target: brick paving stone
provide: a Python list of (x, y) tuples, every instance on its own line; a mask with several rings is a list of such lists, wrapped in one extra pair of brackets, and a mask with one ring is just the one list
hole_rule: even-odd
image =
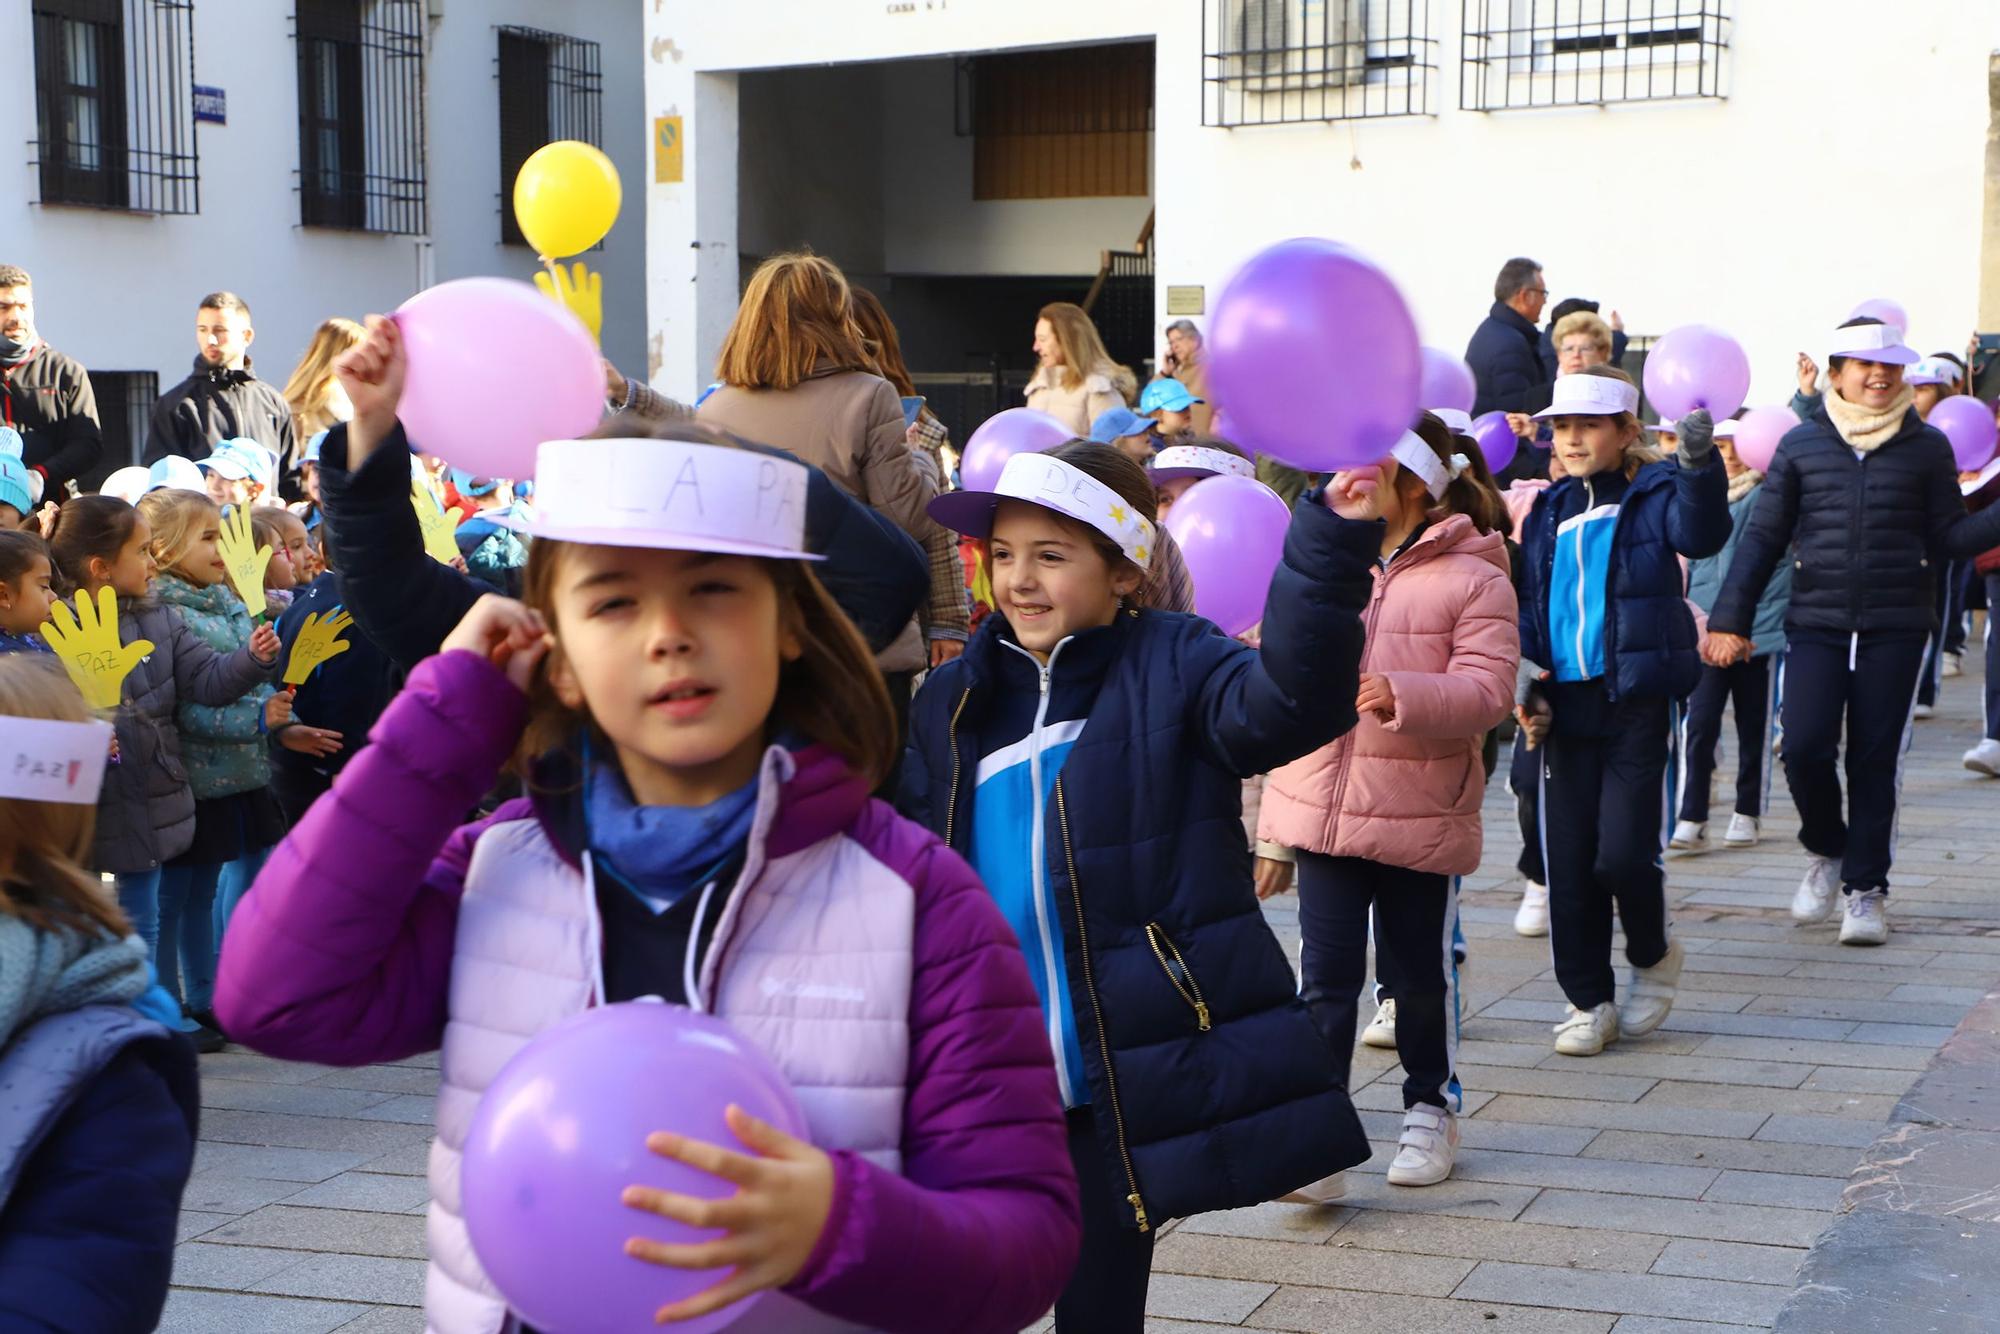
[(270, 1180), (218, 1171), (199, 1171), (191, 1177), (183, 1194), (183, 1208), (204, 1211), (239, 1215), (284, 1199), (302, 1189), (302, 1182)]
[(1169, 1273), (1155, 1271), (1148, 1291), (1147, 1310), (1149, 1314), (1181, 1317), (1227, 1324), (1239, 1324), (1278, 1290), (1275, 1284)]
[(368, 1310), (351, 1321), (339, 1327), (338, 1334), (424, 1334), (425, 1324), (421, 1311), (406, 1307), (377, 1307)]
[(323, 1117), (346, 1117), (360, 1114), (366, 1109), (389, 1100), (393, 1095), (372, 1091), (333, 1088), (315, 1084), (296, 1084), (204, 1077), (201, 1083), (201, 1104), (202, 1108), (285, 1113)]
[[(359, 1166), (375, 1155), (364, 1152), (325, 1150), (254, 1143), (222, 1143), (205, 1138), (199, 1145), (194, 1165), (196, 1174), (212, 1172), (263, 1178), (279, 1181), (317, 1182)], [(208, 1134), (210, 1117), (202, 1120), (202, 1134)]]
[(304, 1207), (319, 1207), (391, 1213), (406, 1213), (425, 1204), (428, 1199), (427, 1183), (420, 1177), (357, 1171), (343, 1174), (296, 1192), (284, 1200), (287, 1204)]
[(1521, 1215), (1521, 1221), (1576, 1227), (1601, 1227), (1669, 1236), (1807, 1246), (1825, 1225), (1825, 1217), (1815, 1212), (1755, 1205), (1660, 1199), (1635, 1196), (1551, 1190), (1542, 1192)]
[(1856, 1149), (1865, 1148), (1875, 1140), (1881, 1128), (1876, 1121), (1813, 1115), (1793, 1115), (1779, 1114), (1771, 1116), (1753, 1138), (1761, 1140)]
[(1274, 1203), (1267, 1203), (1247, 1208), (1213, 1212), (1180, 1221), (1176, 1231), (1200, 1235), (1254, 1238), (1310, 1244), (1318, 1244), (1331, 1238), (1355, 1211), (1342, 1207), (1304, 1207)]
[(1715, 1110), (1763, 1110), (1773, 1114), (1796, 1113), (1849, 1117), (1878, 1123), (1885, 1120), (1897, 1101), (1893, 1096), (1806, 1091), (1793, 1088), (1758, 1088), (1687, 1081), (1661, 1080), (1647, 1093), (1647, 1100), (1657, 1104)]
[(1476, 1260), (1502, 1255), (1522, 1262), (1590, 1269), (1609, 1269), (1644, 1272), (1657, 1258), (1667, 1243), (1662, 1237), (1598, 1228), (1553, 1227), (1527, 1223), (1428, 1215), (1395, 1214), (1359, 1209), (1334, 1237), (1333, 1247), (1452, 1256)]
[(1807, 1253), (1804, 1248), (1785, 1247), (1706, 1240), (1677, 1240), (1669, 1242), (1650, 1272), (1690, 1277), (1713, 1278), (1780, 1285), (1789, 1290), (1799, 1264)]
[(366, 1312), (369, 1307), (361, 1303), (298, 1300), (241, 1293), (176, 1288), (171, 1290), (158, 1330), (160, 1334), (330, 1334)]
[(1846, 1065), (1919, 1072), (1929, 1063), (1930, 1052), (1909, 1046), (1871, 1043), (1853, 1037), (1839, 1041), (1719, 1035), (1704, 1042), (1700, 1051), (1707, 1056), (1738, 1058), (1758, 1062), (1802, 1062), (1812, 1065)]
[(1768, 1112), (1686, 1107), (1647, 1101), (1631, 1104), (1610, 1103), (1584, 1099), (1561, 1099), (1501, 1096), (1484, 1109), (1480, 1115), (1504, 1122), (1516, 1121), (1609, 1128), (1627, 1128), (1674, 1134), (1748, 1139), (1771, 1117)]
[(245, 1246), (223, 1245), (196, 1241), (180, 1244), (175, 1250), (172, 1279), (176, 1286), (216, 1289), (243, 1290), (281, 1270), (300, 1263), (305, 1257), (298, 1251)]
[(1490, 1300), (1563, 1309), (1743, 1320), (1747, 1323), (1770, 1323), (1787, 1292), (1783, 1289), (1767, 1285), (1662, 1275), (1577, 1270), (1488, 1260), (1477, 1267), (1454, 1295), (1461, 1300)]
[(1397, 1334), (1540, 1334), (1608, 1334), (1614, 1317), (1601, 1313), (1565, 1312), (1487, 1302), (1469, 1303), (1451, 1299), (1435, 1299), (1288, 1287), (1281, 1289), (1243, 1323), (1253, 1328), (1290, 1331), (1300, 1334), (1324, 1334), (1328, 1331), (1393, 1331)]
[(440, 1078), (435, 1070), (383, 1065), (363, 1067), (337, 1069), (311, 1080), (313, 1086), (363, 1090), (394, 1094), (436, 1094)]
[(422, 1306), (426, 1266), (424, 1261), (349, 1254), (313, 1254), (249, 1286), (251, 1291), (287, 1296), (331, 1298), (364, 1294), (373, 1302), (411, 1307)]
[(1755, 1140), (1729, 1139), (1606, 1129), (1584, 1151), (1585, 1157), (1808, 1175), (1844, 1181), (1852, 1168), (1851, 1154), (1822, 1146)]
[(201, 1133), (205, 1138), (224, 1142), (379, 1154), (430, 1135), (430, 1127), (389, 1122), (214, 1109), (205, 1113), (201, 1120)]
[(237, 1219), (238, 1214), (201, 1211), (183, 1207), (176, 1221), (176, 1243), (185, 1242), (208, 1233)]
[[(1647, 1079), (1735, 1085), (1762, 1088), (1798, 1088), (1813, 1071), (1814, 1065), (1725, 1059), (1714, 1056), (1675, 1056), (1644, 1051), (1635, 1045), (1622, 1043), (1588, 1060), (1591, 1069), (1609, 1074), (1625, 1074)], [(1566, 1064), (1578, 1058), (1551, 1056), (1543, 1068), (1557, 1068), (1557, 1062)], [(1704, 1045), (1716, 1039), (1703, 1038)]]
[(1754, 1328), (1743, 1324), (1700, 1321), (1686, 1321), (1652, 1316), (1624, 1315), (1613, 1326), (1612, 1334), (1744, 1334), (1745, 1328)]
[(1704, 1200), (1766, 1205), (1828, 1213), (1838, 1207), (1845, 1182), (1809, 1174), (1791, 1174), (1757, 1171), (1730, 1170), (1725, 1172), (1702, 1196)]
[(424, 1219), (412, 1216), (356, 1211), (270, 1205), (205, 1235), (206, 1240), (217, 1243), (419, 1259), (425, 1256)]
[(1477, 1263), (1469, 1259), (1223, 1237), (1178, 1232), (1157, 1246), (1153, 1271), (1283, 1284), (1440, 1297), (1449, 1296)]
[(1907, 1091), (1921, 1072), (1905, 1069), (1877, 1069), (1830, 1065), (1817, 1067), (1802, 1085), (1800, 1089), (1858, 1093), (1876, 1093), (1900, 1095)]

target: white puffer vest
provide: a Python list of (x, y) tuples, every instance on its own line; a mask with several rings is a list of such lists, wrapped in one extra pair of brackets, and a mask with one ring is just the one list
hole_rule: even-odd
[[(826, 1150), (851, 1150), (878, 1166), (898, 1172), (908, 1062), (914, 902), (911, 886), (854, 840), (838, 834), (767, 863), (764, 852), (781, 785), (795, 772), (791, 754), (774, 746), (764, 756), (747, 861), (703, 963), (698, 994), (769, 1055), (797, 1093), (813, 1143)], [(507, 1308), (474, 1255), (461, 1211), (460, 1154), (479, 1098), (504, 1064), (536, 1034), (598, 1002), (600, 991), (600, 922), (591, 878), (566, 863), (533, 818), (492, 825), (475, 844), (460, 905), (443, 1044), (436, 1138), (430, 1150), (426, 1314), (431, 1334), (493, 1334), (510, 1326)], [(782, 1295), (772, 1295), (731, 1330), (809, 1334), (856, 1329)]]

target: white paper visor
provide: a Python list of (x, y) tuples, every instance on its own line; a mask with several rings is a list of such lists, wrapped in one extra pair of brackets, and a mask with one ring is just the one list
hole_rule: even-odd
[(1154, 525), (1131, 507), (1115, 492), (1075, 466), (1041, 453), (1023, 452), (1009, 458), (993, 491), (955, 491), (938, 497), (929, 503), (928, 513), (942, 525), (969, 536), (990, 537), (999, 500), (1012, 499), (1035, 504), (1078, 521), (1104, 534), (1141, 569), (1149, 567), (1154, 541)]
[(112, 724), (103, 721), (75, 722), (8, 716), (0, 719), (0, 798), (82, 805), (96, 805), (113, 735)]
[(1636, 413), (1640, 397), (1638, 387), (1626, 381), (1606, 376), (1577, 374), (1558, 376), (1553, 388), (1551, 406), (1533, 415), (1538, 419), (1571, 416), (1613, 416), (1623, 413)]

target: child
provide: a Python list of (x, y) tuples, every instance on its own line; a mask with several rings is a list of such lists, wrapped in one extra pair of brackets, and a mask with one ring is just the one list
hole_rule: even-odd
[[(296, 825), (315, 800), (326, 792), (341, 769), (367, 744), (369, 733), (394, 696), (403, 676), (395, 665), (357, 625), (349, 625), (345, 635), (347, 650), (322, 661), (292, 693), (292, 720), (273, 728), (270, 739), (274, 792), (290, 825)], [(300, 591), (276, 625), (287, 661), (309, 616), (323, 622), (346, 609), (346, 595), (340, 571), (330, 566)], [(333, 558), (336, 547), (329, 541), (325, 557)]]
[(497, 479), (475, 476), (455, 467), (449, 471), (453, 490), (464, 499), (467, 509), (454, 535), (461, 555), (466, 559), (467, 572), (501, 594), (518, 597), (521, 585), (521, 573), (526, 561), (526, 548), (506, 521), (512, 513), (512, 490)]
[[(193, 1051), (140, 1008), (151, 995), (146, 946), (86, 866), (92, 849), (94, 809), (112, 729), (92, 718), (74, 688), (53, 661), (14, 656), (0, 665), (0, 961), (0, 1083), (6, 1112), (0, 1142), (0, 1326), (9, 1329), (130, 1331), (155, 1329), (166, 1301), (182, 1194), (193, 1164), (198, 1102)], [(65, 779), (39, 780), (16, 763), (32, 735), (33, 754)]]
[[(195, 837), (195, 800), (183, 767), (176, 713), (180, 701), (219, 707), (231, 703), (262, 680), (277, 661), (278, 639), (269, 626), (260, 626), (247, 645), (224, 655), (201, 641), (175, 612), (149, 596), (152, 531), (143, 513), (109, 496), (82, 496), (63, 503), (47, 541), (64, 583), (94, 599), (107, 586), (118, 594), (120, 641), (148, 640), (155, 646), (125, 677), (122, 703), (114, 719), (120, 764), (108, 770), (99, 804), (92, 868), (116, 875), (119, 904), (158, 962), (162, 864), (187, 852)], [(212, 1029), (184, 1019), (180, 1025), (204, 1052), (220, 1049), (222, 1037)], [(196, 494), (168, 488), (149, 498), (192, 496)], [(178, 931), (169, 938), (178, 952)]]
[(252, 538), (258, 547), (270, 546), (273, 554), (265, 569), (265, 594), (270, 617), (274, 622), (291, 603), (298, 587), (309, 580), (302, 573), (310, 549), (303, 523), (288, 510), (272, 506), (261, 506), (251, 512)]
[[(1943, 678), (1958, 675), (1965, 635), (1962, 591), (1966, 562), (1954, 559), (1938, 562), (1935, 604), (1940, 620), (1940, 634), (1934, 636), (1921, 674), (1914, 717), (1921, 719), (1933, 717)], [(1941, 353), (1922, 358), (1905, 372), (1905, 383), (1913, 389), (1912, 407), (1926, 422), (1937, 403), (1956, 395), (1965, 372), (1962, 362), (1953, 354)]]
[[(282, 812), (271, 792), (265, 733), (289, 717), (288, 700), (261, 681), (238, 698), (220, 705), (181, 700), (175, 714), (186, 772), (195, 801), (195, 829), (191, 847), (165, 864), (159, 889), (162, 940), (179, 940), (179, 951), (163, 950), (160, 967), (162, 984), (172, 995), (183, 982), (188, 1013), (204, 1026), (220, 1031), (211, 1010), (218, 919), (226, 923), (231, 903), (217, 892), (225, 869), (239, 861), (250, 863), (236, 881), (239, 895), (285, 829)], [(258, 629), (231, 585), (218, 546), (222, 514), (206, 498), (182, 491), (165, 491), (144, 497), (139, 508), (152, 531), (152, 553), (159, 572), (152, 587), (159, 602), (177, 612), (189, 631), (218, 653), (233, 652)]]
[[(1551, 406), (1536, 415), (1553, 424), (1553, 452), (1566, 476), (1537, 495), (1521, 529), (1522, 725), (1541, 754), (1539, 804), (1554, 970), (1570, 1008), (1555, 1032), (1555, 1051), (1570, 1056), (1596, 1055), (1622, 1035), (1639, 1036), (1658, 1028), (1672, 1006), (1684, 955), (1670, 932), (1663, 869), (1673, 704), (1691, 690), (1699, 675), (1695, 627), (1676, 553), (1695, 559), (1718, 552), (1730, 535), (1725, 476), (1713, 460), (1712, 426), (1702, 411), (1680, 421), (1675, 458), (1665, 461), (1642, 440), (1636, 384), (1612, 366), (1594, 366), (1556, 381)], [(1611, 948), (1615, 904), (1634, 977), (1622, 1011), (1615, 1003)]]
[[(654, 1151), (739, 1180), (728, 1261), (677, 1257), (636, 1238), (626, 1252), (654, 1264), (741, 1266), (661, 1317), (697, 1315), (759, 1289), (783, 1288), (762, 1308), (772, 1328), (819, 1328), (824, 1316), (887, 1330), (1015, 1331), (1046, 1310), (1075, 1256), (1076, 1206), (1052, 1078), (1021, 956), (974, 876), (946, 849), (866, 796), (892, 760), (893, 721), (886, 690), (863, 642), (814, 575), (803, 543), (807, 469), (683, 425), (677, 439), (558, 442), (542, 446), (539, 514), (522, 605), (485, 595), (385, 712), (374, 736), (282, 845), (241, 907), (225, 948), (218, 1004), (231, 1033), (271, 1055), (358, 1065), (442, 1047), (439, 1136), (433, 1150), (428, 1323), (443, 1332), (497, 1330), (508, 1315), (471, 1249), (459, 1209), (458, 1160), (479, 1093), (509, 1056), (540, 1031), (597, 1003), (657, 995), (739, 1023), (798, 1089), (813, 1144), (731, 1110), (741, 1147), (654, 1143)], [(518, 745), (534, 794), (455, 830)], [(633, 1209), (686, 1218), (688, 1199), (633, 1187), (624, 1199)], [(386, 391), (360, 384), (355, 420), (371, 421)]]
[(1008, 460), (994, 492), (955, 492), (930, 503), (938, 522), (985, 540), (997, 607), (960, 657), (933, 671), (913, 710), (901, 805), (970, 858), (1027, 951), (1061, 1083), (1084, 1210), (1083, 1258), (1055, 1310), (1059, 1330), (1122, 1334), (1142, 1325), (1155, 1226), (1167, 1219), (1265, 1201), (1365, 1159), (1367, 1147), (1281, 949), (1258, 909), (1240, 814), (1241, 780), (1297, 757), (1352, 726), (1362, 607), (1382, 524), (1340, 517), (1368, 513), (1364, 478), (1335, 500), (1317, 491), (1299, 503), (1271, 587), (1260, 652), (1222, 635), (1206, 620), (1132, 605), (1155, 553), (1152, 485), (1137, 463), (1105, 444), (1077, 442)]
[[(1783, 669), (1784, 621), (1791, 588), (1791, 570), (1788, 563), (1774, 573), (1758, 603), (1753, 622), (1753, 657), (1728, 667), (1703, 666), (1700, 679), (1689, 699), (1682, 729), (1683, 783), (1678, 820), (1669, 847), (1688, 850), (1706, 849), (1710, 788), (1725, 701), (1733, 703), (1739, 755), (1735, 807), (1723, 840), (1725, 847), (1752, 847), (1760, 837), (1761, 819), (1768, 808), (1775, 693)], [(1690, 568), (1688, 597), (1705, 613), (1712, 610), (1758, 498), (1765, 476), (1742, 461), (1733, 444), (1735, 422), (1716, 422), (1713, 441), (1726, 469), (1732, 534), (1718, 555), (1694, 562)]]
[(1102, 413), (1094, 420), (1088, 437), (1090, 441), (1111, 446), (1126, 457), (1143, 467), (1152, 460), (1161, 443), (1155, 423), (1123, 406), (1116, 406)]
[(25, 464), (22, 457), (22, 436), (11, 427), (0, 427), (0, 531), (14, 530), (29, 526), (29, 518), (33, 514), (37, 495), (36, 476)]
[[(1844, 898), (1840, 942), (1874, 946), (1887, 940), (1886, 905), (1901, 775), (1922, 664), (1937, 627), (1935, 573), (1946, 557), (1967, 558), (2000, 544), (2000, 508), (1966, 513), (1950, 443), (1916, 415), (1903, 369), (1919, 360), (1896, 328), (1863, 316), (1842, 325), (1834, 334), (1828, 389), (1805, 421), (1784, 436), (1711, 615), (1704, 656), (1711, 665), (1724, 666), (1752, 656), (1756, 608), (1780, 560), (1793, 562), (1794, 583), (1786, 619), (1783, 758), (1809, 866), (1790, 907), (1795, 922), (1818, 923), (1832, 912), (1838, 889)], [(1845, 723), (1846, 819), (1840, 775), (1836, 772)]]
[(275, 468), (275, 458), (260, 443), (248, 438), (238, 437), (218, 442), (210, 456), (197, 464), (204, 477), (206, 495), (220, 508), (236, 504), (255, 505), (269, 488), (269, 480)]
[[(1255, 464), (1236, 446), (1220, 439), (1207, 439), (1195, 443), (1170, 445), (1155, 456), (1148, 474), (1154, 485), (1158, 519), (1163, 523), (1174, 502), (1198, 481), (1218, 474), (1255, 478)], [(1179, 384), (1172, 380), (1155, 383)]]
[(1364, 982), (1371, 906), (1381, 972), (1393, 980), (1394, 1039), (1405, 1073), (1402, 1143), (1386, 1177), (1394, 1185), (1422, 1186), (1444, 1181), (1452, 1169), (1463, 1097), (1455, 1070), (1458, 968), (1454, 954), (1458, 877), (1478, 869), (1485, 770), (1480, 758), (1486, 734), (1511, 708), (1519, 654), (1518, 611), (1502, 530), (1507, 520), (1497, 493), (1479, 484), (1467, 456), (1439, 419), (1427, 413), (1393, 448), (1371, 497), (1383, 520), (1353, 732), (1271, 773), (1263, 801), (1258, 837), (1295, 849), (1303, 940), (1301, 994), (1313, 1011), (1343, 1085), (1351, 1062), (1358, 994)]
[(40, 627), (51, 620), (53, 567), (46, 543), (37, 535), (25, 531), (0, 529), (0, 655), (19, 653), (49, 654), (53, 651), (40, 634)]
[(1140, 415), (1153, 419), (1158, 436), (1169, 446), (1195, 443), (1192, 407), (1205, 403), (1176, 378), (1161, 378), (1147, 384), (1140, 396), (1138, 410)]
[(320, 486), (321, 451), (329, 430), (322, 429), (311, 437), (304, 451), (299, 472), (299, 485), (303, 498), (289, 506), (290, 511), (302, 519), (309, 535), (314, 534), (321, 522), (322, 504)]

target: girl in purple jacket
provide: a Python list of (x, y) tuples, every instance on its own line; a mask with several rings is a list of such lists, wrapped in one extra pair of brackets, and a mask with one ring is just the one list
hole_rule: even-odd
[[(662, 1321), (690, 1318), (772, 1288), (743, 1329), (1015, 1331), (1047, 1311), (1075, 1263), (1078, 1206), (1051, 1057), (1023, 957), (989, 896), (957, 854), (868, 795), (889, 769), (896, 732), (885, 688), (862, 640), (814, 575), (803, 540), (806, 469), (687, 425), (674, 438), (545, 443), (524, 604), (484, 596), (386, 711), (363, 749), (277, 850), (231, 921), (216, 1007), (236, 1040), (276, 1056), (343, 1064), (386, 1061), (441, 1047), (438, 1138), (431, 1155), (429, 1327), (443, 1334), (493, 1334), (510, 1316), (468, 1241), (459, 1200), (459, 1153), (481, 1090), (532, 1036), (588, 1006), (652, 995), (723, 1016), (765, 1049), (799, 1094), (812, 1142), (795, 1139), (731, 1107), (732, 1145), (654, 1136), (649, 1148), (740, 1184), (736, 1195), (716, 1202), (630, 1187), (632, 1257), (717, 1274), (707, 1290), (657, 1312)], [(467, 826), (461, 819), (517, 751), (530, 794)], [(647, 1239), (649, 1213), (721, 1231), (715, 1242), (675, 1248)]]

